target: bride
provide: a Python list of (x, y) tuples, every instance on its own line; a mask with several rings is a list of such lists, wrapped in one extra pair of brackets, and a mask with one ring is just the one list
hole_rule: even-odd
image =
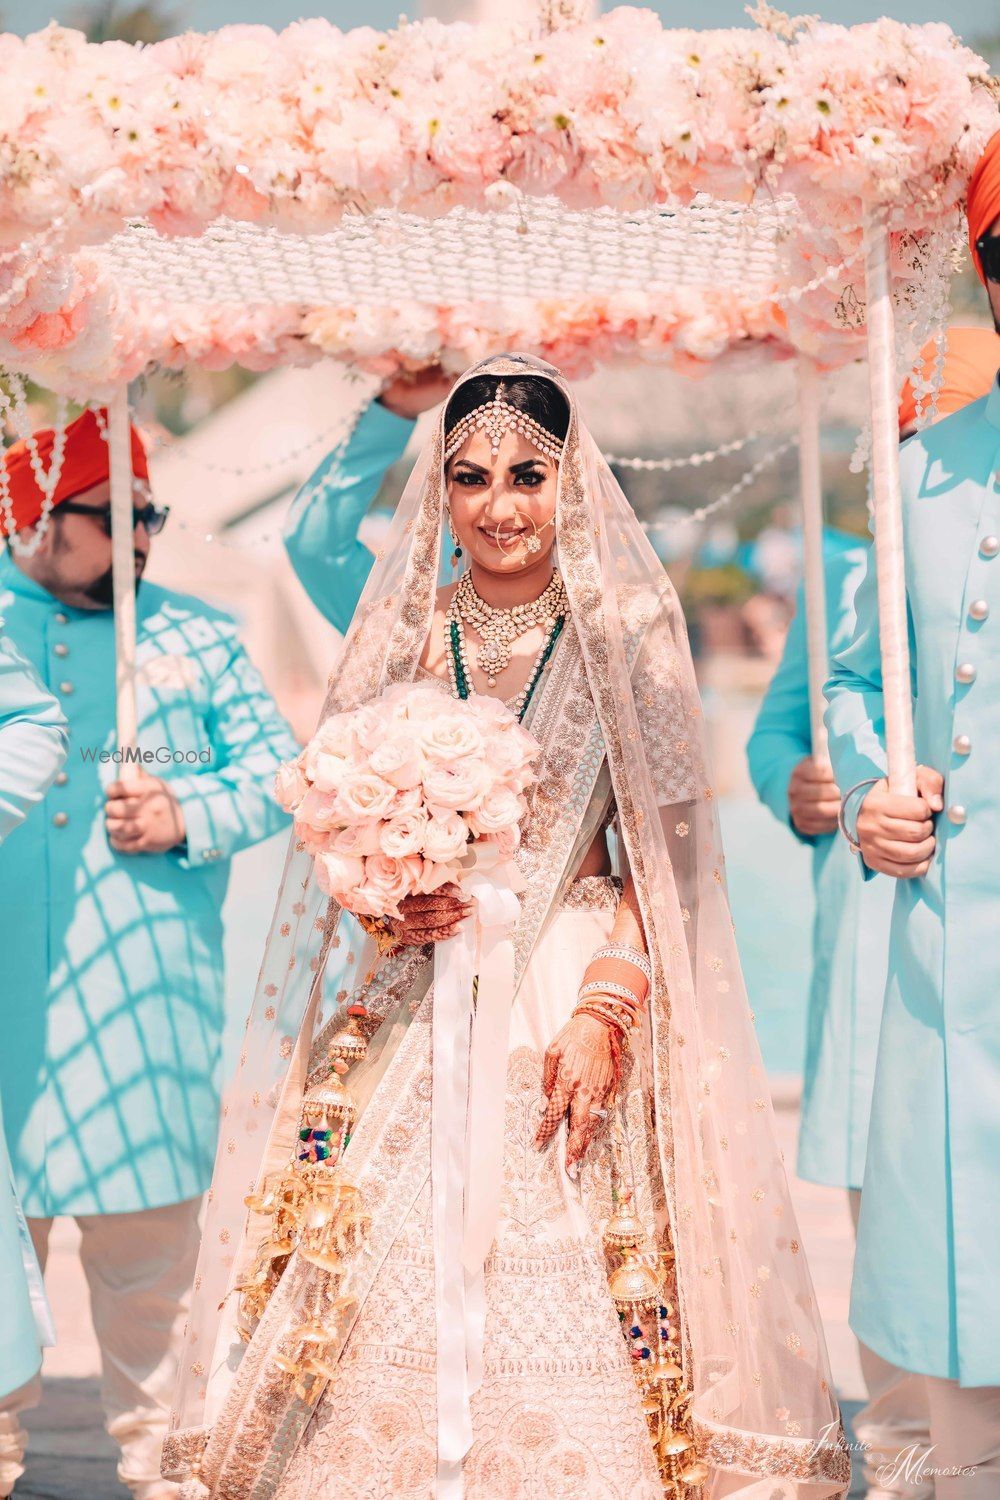
[[(484, 1500), (841, 1496), (849, 1477), (814, 1295), (799, 1245), (732, 933), (700, 710), (683, 620), (672, 587), (555, 369), (530, 358), (502, 356), (476, 366), (455, 386), (401, 501), (332, 678), (325, 715), (369, 702), (390, 684), (424, 677), (459, 699), (473, 692), (505, 700), (541, 746), (519, 851), (509, 1038), (494, 1095), (468, 1103), (494, 1122), (499, 1205), (478, 1261), (440, 1230), (443, 1166), (436, 1153), (434, 1072), (434, 949), (475, 917), (456, 888), (407, 901), (388, 960), (317, 887), (308, 853), (292, 842), (237, 1075), (229, 1091), (164, 1473), (185, 1480), (185, 1500), (462, 1495)], [(274, 1228), (311, 1100), (332, 1097), (345, 1071), (357, 1118), (342, 1157), (351, 1209), (335, 1254), (314, 1255)], [(445, 527), (462, 571), (457, 586), (436, 587)], [(452, 1157), (461, 1203), (463, 1152)]]

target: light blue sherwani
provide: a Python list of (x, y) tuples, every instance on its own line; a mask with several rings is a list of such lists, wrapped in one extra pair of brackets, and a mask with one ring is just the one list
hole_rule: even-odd
[[(806, 1180), (847, 1188), (862, 1187), (877, 1040), (885, 985), (893, 882), (883, 878), (866, 884), (858, 880), (848, 845), (835, 834), (806, 838), (792, 825), (787, 787), (795, 766), (811, 752), (806, 623), (801, 589), (782, 658), (765, 697), (747, 747), (750, 774), (759, 797), (802, 842), (812, 845), (815, 906), (812, 979), (809, 994), (802, 1108), (797, 1169)], [(854, 595), (865, 572), (869, 544), (843, 533), (828, 531), (824, 538), (828, 646), (831, 658), (851, 640), (855, 625)]]
[[(61, 703), (70, 724), (70, 757), (40, 813), (12, 834), (0, 870), (0, 908), (5, 912), (5, 974), (0, 1015), (4, 1038), (0, 1072), (10, 1151), (27, 1216), (135, 1212), (200, 1195), (210, 1181), (217, 1136), (217, 1070), (223, 1021), (222, 909), (231, 855), (277, 831), (287, 821), (271, 796), (275, 768), (298, 747), (239, 642), (233, 619), (195, 599), (143, 583), (136, 598), (139, 746), (155, 756), (147, 771), (169, 780), (184, 813), (187, 846), (161, 854), (120, 854), (111, 849), (104, 829), (104, 794), (121, 769), (97, 757), (114, 749), (114, 632), (111, 611), (81, 611), (62, 605), (5, 557), (0, 560), (0, 608), (12, 636)], [(189, 756), (188, 764), (166, 760), (175, 753)]]
[(398, 416), (377, 402), (372, 402), (359, 417), (346, 447), (327, 456), (304, 485), (292, 505), (285, 525), (284, 542), (292, 565), (314, 604), (342, 635), (346, 633), (371, 568), (373, 555), (357, 537), (361, 524), (377, 494), (387, 469), (402, 456), (415, 423)]
[[(39, 802), (65, 760), (67, 739), (64, 717), (56, 699), (43, 688), (38, 678), (7, 636), (0, 634), (0, 845)], [(15, 1194), (2, 1122), (0, 1117), (0, 1398), (23, 1385), (37, 1373), (42, 1360), (32, 1297), (42, 1297), (41, 1282)], [(0, 850), (0, 867), (8, 857), (7, 848)]]
[[(906, 1370), (955, 1379), (968, 1386), (1000, 1384), (1000, 962), (996, 934), (1000, 895), (1000, 781), (995, 770), (1000, 721), (1000, 389), (910, 439), (900, 450), (917, 759), (944, 773), (946, 811), (937, 818), (938, 851), (925, 878), (898, 882), (892, 920), (888, 979), (879, 1047), (851, 1310), (851, 1326), (865, 1343)], [(843, 788), (886, 771), (874, 566), (856, 594), (857, 630), (853, 643), (839, 655), (827, 691), (831, 758)]]

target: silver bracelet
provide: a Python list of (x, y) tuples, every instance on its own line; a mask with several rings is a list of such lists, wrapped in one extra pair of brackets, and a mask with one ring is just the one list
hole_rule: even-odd
[(642, 1003), (637, 995), (625, 985), (613, 982), (591, 981), (582, 985), (578, 993), (578, 1002), (584, 1000), (587, 996), (599, 994), (609, 997), (614, 997), (631, 1002), (635, 1007), (637, 1012), (642, 1009)]
[(861, 855), (861, 847), (856, 837), (852, 837), (846, 823), (846, 810), (849, 799), (862, 788), (876, 785), (884, 778), (880, 777), (873, 777), (858, 782), (842, 797), (838, 814), (838, 828), (846, 840), (852, 852), (856, 855)]
[(603, 958), (617, 959), (629, 963), (640, 970), (648, 981), (652, 982), (652, 969), (648, 958), (639, 950), (626, 944), (610, 944), (597, 950), (592, 954), (591, 962)]

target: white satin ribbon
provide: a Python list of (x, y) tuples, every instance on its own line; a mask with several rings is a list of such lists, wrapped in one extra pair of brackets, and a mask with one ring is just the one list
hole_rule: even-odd
[[(454, 937), (436, 946), (432, 1030), (432, 1090), (431, 1165), (437, 1357), (437, 1500), (459, 1500), (463, 1492), (462, 1463), (472, 1444), (471, 1400), (482, 1382), (485, 1317), (484, 1266), (495, 1235), (502, 1190), (503, 1129), (509, 1028), (514, 982), (514, 955), (511, 934), (521, 908), (515, 891), (523, 886), (515, 866), (500, 864), (490, 846), (478, 846), (461, 885), (477, 907)], [(474, 980), (478, 974), (477, 996), (473, 1004)]]

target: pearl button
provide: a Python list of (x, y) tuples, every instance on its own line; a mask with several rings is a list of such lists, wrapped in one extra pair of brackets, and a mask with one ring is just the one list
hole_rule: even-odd
[(67, 825), (68, 821), (68, 814), (63, 811), (59, 811), (53, 817), (53, 824), (57, 827), (63, 827)]
[(54, 784), (60, 786), (67, 784), (68, 780), (68, 774), (64, 771), (59, 771), (54, 779)]
[(60, 642), (55, 644), (53, 648), (54, 654), (58, 657), (67, 657), (69, 649), (65, 643)]
[(988, 602), (983, 599), (978, 599), (971, 602), (969, 609), (969, 617), (974, 621), (981, 622), (986, 620), (989, 616), (990, 611)]
[(61, 694), (67, 695), (71, 694), (74, 690), (73, 684), (68, 681), (62, 681), (59, 685), (59, 690)]
[(68, 617), (61, 611), (54, 614), (54, 622), (58, 625), (65, 625), (69, 623)]
[(969, 685), (975, 681), (977, 673), (976, 667), (972, 663), (964, 662), (957, 666), (955, 674), (956, 679), (960, 684)]
[(989, 559), (996, 557), (1000, 549), (1000, 538), (994, 535), (988, 535), (981, 539), (979, 550), (982, 557)]
[(965, 825), (967, 818), (967, 812), (965, 807), (960, 804), (952, 804), (948, 809), (947, 815), (950, 821), (956, 825)]
[(956, 754), (967, 756), (971, 751), (971, 740), (968, 734), (957, 734), (953, 741), (953, 748)]

